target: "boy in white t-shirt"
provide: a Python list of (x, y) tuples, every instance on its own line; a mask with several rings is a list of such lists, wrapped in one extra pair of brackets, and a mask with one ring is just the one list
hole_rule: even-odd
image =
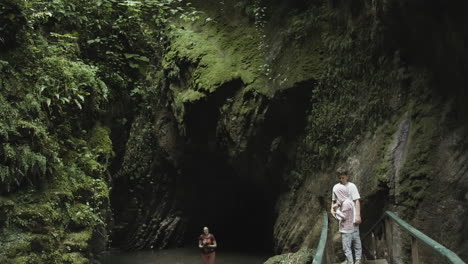
[(362, 252), (362, 247), (360, 238), (359, 233), (359, 224), (361, 223), (360, 204), (360, 196), (356, 185), (348, 181), (349, 177), (348, 170), (341, 168), (337, 170), (338, 178), (340, 182), (333, 187), (332, 195), (331, 214), (337, 219), (336, 211), (340, 206), (336, 195), (342, 188), (344, 185), (348, 191), (349, 199), (354, 202), (353, 214), (354, 230), (351, 232), (348, 231), (344, 232), (341, 230), (343, 250), (346, 256), (347, 260), (347, 264), (354, 264), (351, 246), (352, 244), (354, 249), (356, 260), (355, 264), (361, 264)]

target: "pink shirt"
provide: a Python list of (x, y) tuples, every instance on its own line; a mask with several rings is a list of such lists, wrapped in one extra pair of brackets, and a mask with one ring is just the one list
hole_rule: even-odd
[(340, 207), (341, 212), (343, 217), (340, 221), (339, 232), (344, 233), (352, 233), (354, 230), (354, 216), (355, 212), (354, 202), (350, 198), (348, 187), (342, 184), (336, 184), (333, 189), (333, 195)]

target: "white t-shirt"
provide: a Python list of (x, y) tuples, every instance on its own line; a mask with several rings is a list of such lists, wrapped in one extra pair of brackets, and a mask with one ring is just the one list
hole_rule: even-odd
[[(360, 199), (360, 195), (356, 186), (356, 185), (350, 182), (348, 182), (345, 186), (348, 188), (349, 196), (350, 199), (354, 201), (358, 200)], [(338, 183), (334, 185), (332, 193), (332, 201), (336, 201), (335, 191), (337, 186), (342, 183)]]

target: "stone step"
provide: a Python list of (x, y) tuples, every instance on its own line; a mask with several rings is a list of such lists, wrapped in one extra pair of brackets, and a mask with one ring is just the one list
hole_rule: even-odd
[[(378, 259), (376, 260), (367, 260), (362, 263), (364, 264), (388, 264), (388, 263), (386, 259)], [(337, 264), (346, 264), (346, 261), (339, 263), (334, 263)]]
[(378, 259), (376, 260), (367, 260), (363, 263), (370, 264), (388, 264), (387, 260), (385, 259)]

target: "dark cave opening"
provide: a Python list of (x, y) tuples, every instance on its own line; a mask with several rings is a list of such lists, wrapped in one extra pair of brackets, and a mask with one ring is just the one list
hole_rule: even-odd
[(258, 180), (258, 175), (246, 175), (257, 173), (252, 169), (247, 173), (241, 167), (250, 166), (244, 162), (232, 164), (222, 146), (221, 137), (218, 133), (218, 124), (221, 106), (239, 89), (243, 87), (242, 80), (235, 80), (225, 84), (205, 100), (187, 106), (185, 143), (183, 163), (179, 183), (182, 188), (182, 210), (186, 217), (187, 224), (183, 244), (189, 247), (198, 245), (198, 238), (204, 226), (208, 226), (217, 239), (219, 248), (228, 250), (249, 251), (271, 251), (273, 242), (274, 197), (268, 184)]
[[(256, 251), (271, 252), (273, 248), (273, 230), (275, 217), (275, 206), (282, 184), (280, 177), (289, 159), (289, 150), (298, 134), (304, 127), (308, 104), (314, 81), (310, 80), (299, 84), (292, 89), (279, 93), (268, 106), (264, 121), (258, 130), (258, 134), (250, 139), (248, 151), (234, 162), (227, 157), (217, 131), (219, 116), (219, 109), (226, 99), (242, 84), (237, 80), (225, 86), (223, 92), (215, 95), (206, 102), (192, 105), (186, 119), (187, 129), (187, 144), (185, 150), (185, 165), (183, 169), (181, 183), (184, 187), (184, 211), (188, 220), (184, 241), (185, 246), (196, 246), (203, 227), (208, 226), (217, 239), (220, 248), (242, 251)], [(272, 145), (276, 141), (278, 145), (276, 150), (272, 151)], [(284, 104), (288, 100), (295, 101), (294, 105)]]
[(237, 175), (221, 157), (215, 153), (203, 153), (203, 155), (194, 156), (189, 165), (185, 170), (184, 191), (185, 201), (184, 208), (187, 218), (187, 227), (184, 239), (184, 245), (189, 247), (196, 246), (203, 227), (208, 226), (217, 239), (219, 249), (225, 250), (252, 251), (271, 251), (272, 245), (274, 202), (272, 196), (268, 192), (265, 187), (251, 181), (247, 175), (241, 176)]

